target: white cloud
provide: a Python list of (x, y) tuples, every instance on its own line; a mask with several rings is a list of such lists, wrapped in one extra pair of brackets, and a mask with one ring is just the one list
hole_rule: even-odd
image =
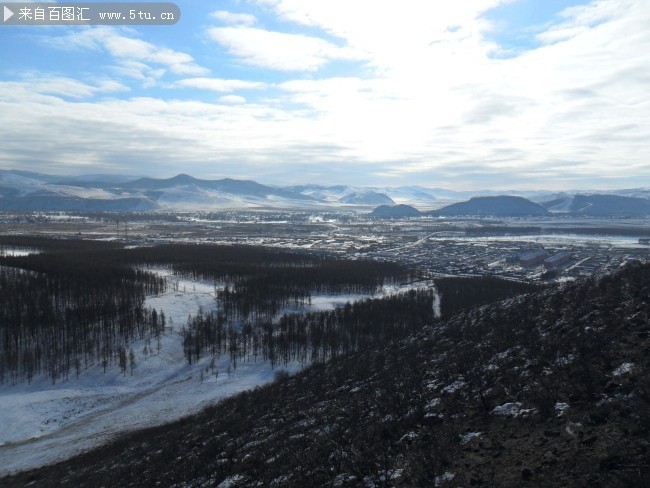
[(244, 97), (235, 95), (226, 95), (228, 96), (223, 96), (218, 99), (218, 101), (225, 104), (234, 105), (244, 104), (246, 103), (246, 99)]
[(267, 83), (233, 79), (224, 79), (199, 77), (201, 78), (188, 78), (177, 81), (173, 86), (194, 88), (219, 92), (232, 92), (238, 90), (252, 90), (263, 89), (267, 87)]
[(165, 75), (167, 69), (161, 68), (156, 68), (152, 67), (147, 64), (138, 61), (128, 60), (120, 60), (112, 67), (112, 71), (117, 75), (138, 80), (142, 82), (142, 85), (146, 88), (156, 85), (161, 78)]
[[(121, 63), (139, 63), (148, 68), (147, 63), (157, 64), (174, 73), (184, 75), (201, 75), (206, 74), (210, 71), (197, 64), (189, 54), (158, 46), (144, 40), (129, 36), (114, 28), (105, 26), (100, 26), (74, 31), (68, 35), (57, 37), (48, 37), (47, 41), (49, 45), (63, 49), (85, 49), (104, 50)], [(131, 64), (131, 69), (135, 66)]]
[[(499, 49), (485, 37), (491, 27), (481, 16), (490, 7), (504, 2), (460, 2), (456, 4), (413, 1), (400, 2), (398, 11), (386, 3), (358, 1), (258, 0), (285, 20), (322, 29), (344, 41), (353, 50), (366, 53), (376, 69), (376, 79), (301, 80), (282, 84), (291, 102), (308, 105), (319, 122), (319, 131), (333, 130), (338, 141), (354, 149), (354, 156), (366, 160), (396, 160), (395, 173), (437, 174), (448, 168), (457, 173), (470, 166), (516, 178), (518, 174), (533, 174), (551, 166), (558, 181), (578, 174), (587, 179), (586, 165), (593, 175), (612, 175), (612, 160), (633, 166), (643, 152), (640, 135), (650, 136), (650, 114), (647, 109), (647, 90), (650, 83), (646, 70), (650, 62), (650, 11), (643, 0), (601, 0), (565, 11), (559, 24), (551, 24), (538, 38), (548, 44), (529, 50), (512, 59), (496, 59), (491, 55)], [(528, 186), (537, 182), (523, 180)]]
[(433, 59), (429, 51), (436, 44), (462, 39), (478, 42), (478, 33), (488, 27), (479, 15), (494, 6), (513, 0), (468, 0), (441, 3), (428, 0), (405, 0), (398, 2), (378, 2), (374, 0), (329, 0), (325, 2), (318, 0), (252, 0), (271, 9), (283, 20), (321, 29), (345, 41), (350, 48), (367, 56), (379, 69), (392, 69), (398, 66), (428, 62)]
[(226, 11), (217, 11), (210, 14), (211, 17), (219, 20), (225, 23), (229, 24), (238, 25), (251, 26), (257, 22), (257, 18), (253, 15), (241, 13), (234, 13)]
[(567, 40), (587, 32), (594, 27), (613, 18), (617, 17), (622, 8), (633, 9), (641, 6), (638, 1), (621, 0), (617, 2), (607, 1), (597, 1), (588, 5), (581, 5), (570, 7), (561, 12), (561, 16), (566, 20), (555, 25), (551, 25), (549, 29), (539, 34), (538, 39), (546, 43), (552, 43)]
[[(650, 55), (650, 13), (646, 0), (600, 0), (568, 10), (538, 36), (541, 43), (505, 60), (494, 56), (499, 47), (487, 39), (490, 27), (482, 13), (499, 1), (461, 1), (456, 3), (406, 0), (402, 3), (368, 1), (256, 0), (286, 25), (310, 31), (310, 36), (243, 27), (209, 28), (210, 37), (227, 48), (234, 58), (224, 60), (249, 74), (264, 75), (241, 64), (288, 72), (269, 75), (275, 82), (260, 82), (190, 74), (166, 86), (189, 87), (226, 94), (212, 103), (194, 101), (139, 99), (76, 103), (64, 91), (78, 93), (78, 101), (99, 88), (100, 84), (53, 84), (50, 92), (42, 84), (22, 82), (0, 86), (0, 112), (11, 127), (0, 134), (0, 163), (6, 166), (12, 161), (93, 161), (106, 166), (126, 161), (152, 161), (152, 174), (170, 167), (168, 174), (205, 167), (222, 174), (258, 174), (260, 167), (275, 174), (320, 175), (321, 181), (367, 183), (370, 175), (391, 175), (390, 184), (459, 185), (466, 187), (575, 187), (650, 186), (647, 142), (650, 138), (648, 99)], [(167, 52), (121, 31), (94, 32), (73, 37), (79, 46), (110, 51), (125, 76), (156, 81), (174, 65), (197, 66), (187, 55)], [(363, 60), (362, 68), (355, 65), (335, 77), (325, 78), (323, 67), (337, 59)], [(249, 101), (235, 94), (242, 90), (265, 90)], [(23, 143), (28, 133), (44, 134), (42, 144)], [(135, 42), (117, 43), (118, 36), (127, 37)], [(319, 29), (327, 33), (327, 39), (315, 37)], [(192, 167), (176, 168), (177, 160)], [(76, 146), (65, 141), (88, 141)]]
[(322, 39), (298, 34), (291, 34), (247, 27), (215, 27), (208, 30), (208, 34), (212, 39), (228, 49), (230, 53), (239, 58), (245, 64), (282, 71), (315, 71), (333, 60), (360, 60), (360, 54), (349, 48), (337, 46)]
[(4, 87), (14, 86), (19, 88), (26, 85), (29, 86), (29, 90), (35, 93), (61, 96), (68, 98), (79, 99), (91, 97), (100, 94), (122, 92), (126, 92), (130, 90), (128, 87), (114, 80), (106, 79), (97, 80), (94, 84), (89, 84), (74, 79), (61, 76), (54, 76), (36, 72), (24, 74), (21, 82), (7, 82)]

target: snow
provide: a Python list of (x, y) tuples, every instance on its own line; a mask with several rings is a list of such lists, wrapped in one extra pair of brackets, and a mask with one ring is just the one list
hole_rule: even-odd
[[(212, 359), (207, 357), (195, 364), (188, 365), (183, 353), (180, 327), (186, 322), (188, 314), (195, 314), (199, 306), (210, 311), (214, 305), (214, 284), (178, 279), (179, 291), (170, 291), (155, 297), (149, 297), (146, 304), (165, 311), (169, 328), (161, 339), (159, 352), (154, 338), (149, 345), (153, 353), (145, 356), (143, 352), (146, 342), (142, 340), (131, 344), (136, 356), (136, 365), (133, 375), (122, 376), (117, 365), (110, 366), (105, 375), (100, 365), (91, 366), (82, 372), (77, 380), (72, 372), (70, 380), (52, 385), (48, 378), (38, 378), (31, 384), (0, 384), (0, 475), (31, 468), (62, 460), (106, 442), (125, 431), (162, 424), (193, 413), (216, 401), (273, 380), (275, 372), (267, 362), (240, 362), (231, 375), (227, 374), (229, 359), (224, 356), (215, 361), (218, 377), (204, 371)], [(291, 373), (300, 370), (298, 363), (291, 363), (284, 367)]]
[[(402, 476), (404, 470), (399, 468), (395, 469), (391, 469), (387, 471), (383, 470), (378, 472), (376, 477), (372, 477), (368, 476), (364, 477), (363, 481), (364, 485), (368, 488), (374, 488), (378, 486), (386, 486), (386, 481), (390, 481), (398, 479)], [(375, 482), (378, 481), (379, 485)]]
[[(168, 268), (148, 268), (176, 283), (166, 293), (146, 298), (146, 305), (165, 312), (167, 328), (161, 339), (159, 351), (156, 339), (138, 341), (130, 345), (136, 355), (136, 366), (133, 374), (122, 375), (117, 365), (110, 366), (106, 372), (97, 363), (80, 372), (79, 378), (72, 372), (68, 381), (53, 383), (47, 378), (38, 377), (30, 384), (0, 384), (0, 476), (63, 460), (113, 439), (118, 434), (130, 430), (163, 424), (198, 411), (219, 400), (273, 380), (276, 371), (266, 361), (239, 362), (235, 371), (228, 375), (229, 357), (220, 357), (215, 362), (218, 378), (209, 371), (210, 357), (204, 358), (195, 364), (188, 365), (183, 352), (180, 330), (186, 324), (188, 315), (194, 315), (201, 307), (205, 313), (216, 309), (215, 290), (224, 287), (223, 283), (187, 279), (173, 276)], [(312, 309), (327, 310), (347, 301), (367, 297), (359, 295), (320, 295), (312, 298)], [(405, 289), (396, 285), (383, 287), (375, 296), (387, 295)], [(302, 367), (296, 362), (283, 366), (290, 374)], [(145, 345), (151, 353), (144, 355)]]
[(434, 482), (434, 486), (437, 487), (441, 486), (445, 483), (449, 481), (451, 481), (455, 478), (455, 474), (450, 472), (445, 472), (445, 473), (439, 476), (435, 477)]
[(462, 445), (463, 444), (468, 443), (474, 439), (478, 438), (483, 434), (480, 432), (471, 432), (464, 435), (460, 435)]
[(457, 391), (462, 388), (465, 384), (465, 382), (459, 379), (444, 388), (443, 388), (442, 392), (449, 393), (453, 393)]
[(218, 485), (217, 484), (217, 488), (231, 488), (235, 486), (240, 482), (244, 480), (244, 476), (239, 474), (228, 477)]
[(436, 319), (441, 317), (441, 297), (440, 293), (436, 290), (434, 294), (432, 304), (433, 311), (433, 315)]
[(569, 435), (574, 436), (582, 429), (582, 424), (580, 423), (568, 422), (566, 426), (565, 425), (565, 430)]
[[(498, 242), (510, 242), (521, 243), (525, 242), (545, 246), (612, 246), (616, 248), (644, 248), (638, 242), (638, 237), (591, 235), (585, 235), (565, 233), (561, 234), (528, 235), (524, 236), (519, 235), (515, 236), (506, 235), (500, 236), (491, 236), (453, 237), (457, 245), (465, 245), (468, 241), (475, 244), (483, 242), (487, 244)], [(445, 241), (449, 237), (431, 237), (431, 241)]]
[(497, 415), (502, 415), (507, 416), (512, 415), (516, 415), (519, 411), (521, 407), (521, 403), (505, 403), (504, 405), (498, 406), (493, 409), (493, 413)]
[(514, 402), (510, 403), (506, 403), (500, 406), (495, 407), (492, 412), (493, 414), (502, 416), (513, 417), (526, 416), (529, 414), (534, 413), (534, 409), (526, 409), (522, 408), (522, 404), (518, 402)]
[(441, 401), (440, 398), (435, 398), (426, 404), (425, 409), (430, 409), (435, 407), (439, 405)]
[(398, 443), (401, 443), (407, 441), (411, 441), (417, 438), (419, 436), (413, 431), (411, 431), (401, 437)]
[(557, 402), (554, 407), (555, 410), (561, 412), (563, 412), (569, 409), (569, 404), (565, 403)]
[(613, 376), (620, 376), (631, 373), (634, 367), (634, 364), (629, 362), (625, 362), (615, 369), (612, 373)]
[(40, 253), (40, 250), (29, 248), (24, 248), (6, 247), (2, 246), (4, 247), (0, 247), (0, 256), (5, 257), (21, 257)]

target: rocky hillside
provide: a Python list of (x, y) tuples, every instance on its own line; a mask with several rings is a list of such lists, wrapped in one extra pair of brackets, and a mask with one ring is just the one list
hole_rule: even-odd
[(130, 434), (111, 445), (61, 464), (0, 480), (2, 486), (221, 486), (515, 486), (643, 486), (650, 477), (650, 339), (650, 264), (630, 263), (617, 274), (545, 290), (463, 312), (423, 329), (417, 335), (376, 350), (353, 355), (314, 366), (291, 378), (280, 374), (273, 384), (231, 398), (197, 415), (166, 426)]

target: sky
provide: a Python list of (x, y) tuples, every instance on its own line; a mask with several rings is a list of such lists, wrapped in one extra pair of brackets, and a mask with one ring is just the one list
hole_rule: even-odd
[(171, 26), (0, 26), (0, 168), (70, 175), (97, 173), (170, 177), (182, 172), (208, 179), (232, 177), (279, 185), (311, 183), (386, 186), (414, 185), (462, 190), (495, 189), (612, 189), (650, 187), (650, 0), (240, 0), (175, 2), (182, 13), (178, 23)]

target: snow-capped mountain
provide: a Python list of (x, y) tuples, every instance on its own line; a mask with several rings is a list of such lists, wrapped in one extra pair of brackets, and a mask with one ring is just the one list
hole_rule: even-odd
[(572, 195), (564, 194), (542, 204), (547, 210), (557, 213), (570, 213), (598, 217), (637, 216), (641, 216), (650, 215), (650, 199), (620, 195), (608, 194), (601, 194), (583, 195), (585, 194)]
[[(200, 179), (184, 174), (165, 179), (98, 174), (58, 176), (19, 170), (0, 170), (0, 210), (13, 211), (120, 211), (254, 209), (325, 209), (342, 208), (367, 212), (379, 205), (408, 204), (423, 212), (434, 210), (475, 197), (493, 197), (505, 193), (491, 190), (462, 191), (416, 186), (382, 187), (369, 187), (346, 185), (308, 185), (278, 186), (266, 185), (250, 180), (225, 179), (213, 180)], [(535, 203), (540, 204), (553, 213), (568, 212), (592, 215), (595, 210), (576, 206), (580, 203), (579, 192), (556, 193), (549, 191), (507, 191), (506, 195), (526, 198)], [(610, 215), (607, 211), (603, 214), (601, 206), (614, 205), (618, 211), (611, 215), (619, 215), (620, 205), (641, 206), (644, 215), (650, 189), (640, 188), (599, 193), (603, 196), (598, 201), (599, 215)], [(614, 196), (629, 197), (625, 204), (620, 200), (612, 200)]]

